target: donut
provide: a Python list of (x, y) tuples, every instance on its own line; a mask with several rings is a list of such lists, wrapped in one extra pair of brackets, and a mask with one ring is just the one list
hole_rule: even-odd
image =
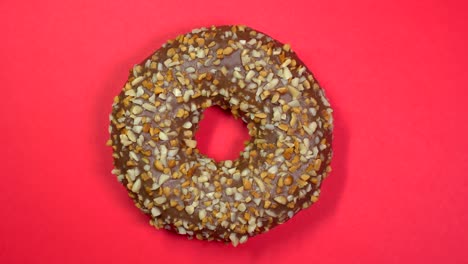
[[(197, 29), (168, 41), (141, 63), (134, 66), (120, 94), (114, 98), (110, 120), (110, 138), (107, 144), (112, 147), (114, 166), (113, 173), (126, 188), (135, 205), (150, 217), (150, 224), (158, 229), (166, 229), (191, 238), (231, 242), (234, 246), (246, 242), (248, 238), (265, 232), (291, 219), (294, 215), (317, 201), (321, 184), (331, 170), (333, 120), (331, 107), (322, 89), (310, 71), (291, 49), (291, 47), (249, 27), (236, 25), (203, 28)], [(231, 112), (234, 117), (240, 118), (246, 123), (250, 138), (236, 160), (216, 161), (200, 153), (194, 136), (202, 116), (203, 110), (212, 106), (218, 106)]]

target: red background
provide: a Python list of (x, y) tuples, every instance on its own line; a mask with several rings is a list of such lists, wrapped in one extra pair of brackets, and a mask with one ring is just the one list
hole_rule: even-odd
[[(338, 1), (255, 1), (251, 0), (229, 1), (121, 1), (69, 1), (59, 0), (29, 1), (1, 0), (0, 5), (0, 147), (0, 263), (188, 263), (192, 262), (247, 263), (468, 263), (468, 172), (468, 93), (467, 4), (463, 1)], [(335, 111), (335, 131), (333, 173), (325, 182), (319, 202), (287, 223), (236, 248), (218, 243), (193, 241), (149, 227), (147, 218), (134, 207), (123, 188), (110, 173), (112, 166), (111, 150), (105, 145), (112, 99), (120, 90), (132, 65), (139, 62), (170, 38), (200, 26), (232, 23), (246, 24), (292, 45), (324, 87)], [(215, 140), (199, 143), (215, 155), (222, 156), (231, 151), (219, 139), (239, 138), (239, 130), (227, 131), (234, 123), (213, 122)], [(213, 112), (210, 118), (214, 120), (220, 115)]]

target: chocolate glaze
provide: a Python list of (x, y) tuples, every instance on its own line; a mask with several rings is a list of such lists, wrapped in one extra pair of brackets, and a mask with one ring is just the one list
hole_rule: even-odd
[[(110, 129), (115, 168), (113, 172), (128, 190), (136, 205), (151, 217), (151, 224), (158, 228), (163, 228), (200, 239), (231, 241), (234, 245), (245, 242), (247, 238), (266, 231), (286, 221), (299, 211), (317, 200), (321, 183), (330, 171), (332, 132), (332, 110), (316, 80), (290, 47), (250, 28), (242, 26), (222, 26), (195, 30), (168, 42), (140, 64), (134, 67), (124, 88), (113, 104)], [(204, 109), (213, 105), (232, 110), (232, 114), (247, 123), (251, 138), (237, 160), (217, 162), (199, 153), (195, 146), (194, 135)]]

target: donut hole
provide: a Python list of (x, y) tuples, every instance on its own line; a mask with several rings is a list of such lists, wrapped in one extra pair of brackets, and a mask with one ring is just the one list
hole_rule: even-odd
[(240, 119), (235, 119), (233, 115), (228, 110), (224, 110), (217, 106), (213, 106), (204, 110), (203, 115), (203, 119), (200, 121), (198, 129), (195, 134), (195, 138), (197, 141), (197, 147), (202, 154), (217, 161), (230, 160), (236, 160), (239, 156), (240, 152), (244, 150), (244, 143), (250, 139), (249, 131), (245, 123)]

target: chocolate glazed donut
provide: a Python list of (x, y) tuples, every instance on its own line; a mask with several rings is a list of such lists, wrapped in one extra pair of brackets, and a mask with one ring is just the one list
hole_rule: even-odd
[[(136, 206), (151, 217), (151, 225), (199, 239), (229, 241), (234, 245), (245, 242), (249, 237), (265, 232), (289, 219), (302, 209), (307, 208), (319, 198), (321, 182), (330, 171), (332, 132), (332, 111), (323, 91), (311, 73), (291, 49), (289, 45), (284, 45), (268, 36), (245, 26), (210, 27), (198, 29), (169, 41), (148, 58), (134, 67), (122, 91), (114, 100), (110, 129), (111, 138), (108, 143), (112, 147), (115, 167), (113, 172), (127, 189)], [(251, 138), (237, 160), (216, 161), (199, 153), (194, 138), (203, 110), (214, 105), (229, 109), (234, 116), (242, 119), (247, 125)]]

